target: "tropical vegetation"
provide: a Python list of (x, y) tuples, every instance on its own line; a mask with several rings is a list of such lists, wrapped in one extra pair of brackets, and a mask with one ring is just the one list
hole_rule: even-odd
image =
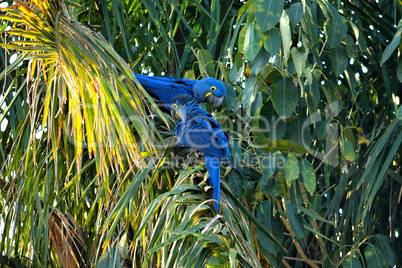
[[(402, 267), (402, 214), (401, 131), (402, 109), (400, 105), (402, 73), (401, 52), (402, 2), (387, 0), (257, 0), (241, 1), (73, 0), (13, 1), (0, 2), (1, 33), (0, 162), (0, 267)], [(219, 212), (215, 210), (202, 155), (179, 145), (174, 135), (175, 120), (137, 83), (135, 73), (196, 79), (213, 77), (224, 82), (227, 92), (223, 106), (211, 113), (221, 124), (228, 137), (232, 159), (238, 169), (224, 165), (221, 172), (222, 200)], [(202, 104), (203, 109), (210, 110), (211, 106)]]

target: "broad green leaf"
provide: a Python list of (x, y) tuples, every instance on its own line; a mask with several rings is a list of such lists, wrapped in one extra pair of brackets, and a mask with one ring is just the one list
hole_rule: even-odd
[(343, 140), (343, 146), (342, 150), (345, 160), (353, 162), (356, 158), (355, 150), (353, 146), (349, 141), (345, 140)]
[(303, 7), (303, 3), (301, 2), (296, 2), (298, 3), (293, 3), (290, 7), (289, 12), (289, 16), (295, 24), (298, 24), (302, 19), (304, 14)]
[(257, 144), (255, 147), (259, 148), (267, 152), (286, 151), (291, 151), (297, 153), (309, 153), (309, 151), (304, 147), (297, 144), (292, 141), (288, 140), (284, 140), (278, 139), (274, 140), (267, 138), (263, 139), (257, 139), (256, 144)]
[(324, 25), (324, 29), (325, 35), (327, 39), (327, 43), (330, 47), (334, 47), (338, 46), (341, 42), (343, 37), (346, 35), (347, 31), (347, 27), (342, 20), (342, 18), (338, 11), (335, 7), (330, 4), (328, 4), (332, 18), (328, 19)]
[(399, 120), (402, 120), (402, 105), (400, 105), (397, 110), (396, 115)]
[(382, 64), (388, 60), (400, 43), (402, 31), (402, 28), (400, 28), (396, 33), (391, 42), (385, 49), (382, 56), (381, 60), (381, 64)]
[(195, 76), (194, 72), (191, 70), (187, 71), (186, 70), (184, 77), (186, 79), (190, 79), (194, 80), (196, 79)]
[[(261, 202), (257, 208), (256, 218), (263, 224), (266, 229), (272, 233), (274, 233), (272, 229), (271, 221), (272, 219), (272, 206), (271, 201), (266, 200)], [(271, 253), (273, 254), (277, 252), (278, 248), (272, 240), (268, 237), (264, 235), (264, 233), (257, 229), (257, 233), (260, 238), (261, 239), (258, 239), (262, 246)]]
[(365, 258), (366, 258), (367, 264), (366, 264), (368, 268), (380, 268), (387, 267), (388, 265), (387, 260), (378, 246), (370, 244), (366, 246), (364, 254)]
[(376, 246), (378, 246), (382, 252), (384, 256), (385, 256), (389, 266), (394, 266), (396, 261), (394, 252), (393, 247), (390, 242), (388, 237), (383, 234), (380, 233), (375, 236), (376, 240)]
[(303, 182), (306, 189), (310, 194), (314, 194), (316, 187), (316, 177), (314, 171), (314, 170), (309, 161), (305, 159), (303, 159), (302, 162), (302, 168)]
[(242, 97), (242, 105), (246, 108), (250, 108), (251, 105), (254, 100), (255, 96), (255, 85), (257, 81), (257, 77), (255, 75), (251, 75), (247, 80), (245, 86)]
[(256, 121), (256, 125), (258, 125), (258, 129), (253, 129), (253, 134), (260, 137), (259, 133), (263, 134), (262, 138), (269, 138), (274, 140), (279, 139), (283, 139), (286, 132), (286, 126), (287, 128), (286, 122), (279, 118), (279, 116), (276, 112), (271, 101), (267, 101), (262, 107), (260, 111), (259, 116), (254, 117), (254, 121)]
[(299, 170), (300, 170), (297, 158), (296, 157), (293, 153), (289, 153), (286, 163), (286, 180), (288, 187), (290, 187), (293, 181), (297, 180), (297, 179), (299, 176)]
[(299, 99), (299, 92), (294, 83), (293, 80), (287, 77), (279, 77), (275, 79), (271, 87), (272, 93), (272, 100), (276, 111), (280, 117), (287, 118), (291, 116), (295, 110)]
[(359, 29), (356, 24), (355, 24), (351, 21), (348, 22), (351, 24), (353, 31), (358, 42), (358, 45), (361, 51), (367, 51), (367, 44), (365, 40), (365, 38), (362, 33)]
[(346, 45), (347, 55), (348, 53), (349, 58), (356, 58), (358, 55), (358, 49), (356, 45), (356, 43), (350, 35), (346, 35), (346, 37), (344, 38)]
[(338, 76), (344, 72), (349, 62), (349, 58), (346, 50), (343, 44), (339, 45), (330, 49), (330, 53), (329, 55), (331, 60), (333, 72), (334, 72), (335, 76)]
[(272, 29), (268, 31), (263, 33), (263, 43), (264, 47), (272, 56), (277, 55), (277, 54), (279, 51), (281, 43), (281, 37), (279, 33), (279, 30), (275, 28), (272, 28)]
[(216, 75), (215, 72), (215, 68), (213, 60), (211, 55), (208, 50), (202, 50), (202, 49), (197, 51), (197, 55), (200, 62), (198, 63), (202, 66), (200, 66), (200, 71), (204, 78), (209, 77), (213, 77), (213, 79)]
[(267, 65), (269, 61), (270, 55), (263, 47), (260, 51), (252, 63), (248, 64), (251, 66), (250, 69), (251, 74), (258, 75), (263, 68)]
[(345, 258), (342, 263), (343, 267), (348, 268), (361, 268), (362, 266), (362, 265), (358, 259), (357, 258), (348, 256), (348, 257)]
[(399, 81), (402, 82), (402, 61), (399, 61), (397, 68), (397, 76)]
[(298, 79), (299, 78), (300, 78), (302, 73), (305, 68), (305, 61), (302, 56), (299, 52), (297, 48), (295, 47), (294, 46), (291, 50), (291, 53), (294, 64), (296, 69)]
[(293, 235), (295, 235), (298, 240), (301, 240), (303, 237), (303, 233), (304, 229), (303, 224), (303, 220), (300, 214), (297, 214), (296, 209), (296, 207), (292, 205), (290, 201), (285, 201), (285, 205), (287, 218), (290, 223), (291, 228)]
[(246, 35), (247, 35), (247, 31), (248, 27), (247, 26), (242, 28), (239, 34), (238, 43), (239, 53), (244, 54), (244, 53), (243, 49), (244, 50)]
[(285, 65), (286, 64), (289, 58), (290, 54), (290, 47), (292, 42), (292, 38), (291, 33), (289, 22), (289, 18), (286, 12), (287, 11), (283, 11), (282, 15), (280, 19), (280, 31), (281, 35), (282, 45), (284, 55)]
[(310, 208), (314, 211), (315, 211), (319, 216), (321, 211), (322, 205), (322, 197), (319, 193), (315, 193), (310, 199), (310, 205), (309, 203)]
[(282, 16), (284, 0), (257, 0), (256, 3), (256, 7), (255, 14), (257, 22), (259, 26), (263, 32), (267, 31), (274, 27), (278, 22)]
[(263, 40), (261, 31), (258, 25), (254, 23), (249, 25), (248, 24), (246, 35), (244, 40), (244, 44), (243, 51), (244, 55), (248, 60), (253, 61), (254, 59), (258, 54), (262, 46), (262, 40)]

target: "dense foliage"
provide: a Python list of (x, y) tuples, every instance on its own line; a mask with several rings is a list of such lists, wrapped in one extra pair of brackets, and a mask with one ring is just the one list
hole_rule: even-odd
[[(389, 0), (344, 0), (162, 1), (93, 0), (89, 1), (36, 0), (20, 2), (1, 1), (2, 13), (1, 83), (0, 182), (0, 266), (11, 267), (140, 267), (203, 267), (207, 266), (256, 267), (278, 266), (293, 267), (388, 267), (402, 264), (401, 153), (402, 133), (401, 129), (402, 111), (400, 104), (402, 73), (400, 51), (402, 3)], [(141, 73), (191, 78), (214, 77), (224, 82), (228, 91), (223, 107), (212, 113), (222, 125), (229, 138), (232, 158), (239, 170), (224, 166), (222, 173), (222, 200), (220, 212), (215, 211), (202, 157), (187, 148), (180, 147), (174, 137), (174, 122), (167, 111), (160, 108), (136, 81), (134, 73)]]

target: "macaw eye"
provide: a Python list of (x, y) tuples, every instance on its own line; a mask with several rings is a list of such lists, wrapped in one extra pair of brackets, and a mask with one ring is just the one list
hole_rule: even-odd
[(217, 90), (216, 89), (215, 85), (214, 87), (213, 85), (210, 89), (213, 91)]
[(178, 108), (177, 104), (173, 104), (173, 108), (176, 109)]

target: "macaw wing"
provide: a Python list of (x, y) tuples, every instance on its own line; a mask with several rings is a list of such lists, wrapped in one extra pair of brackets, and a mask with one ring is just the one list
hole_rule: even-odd
[(192, 96), (191, 85), (187, 85), (186, 83), (176, 83), (177, 80), (170, 77), (154, 77), (143, 75), (135, 75), (138, 81), (144, 88), (146, 90), (154, 97), (155, 97), (167, 105), (171, 105), (171, 99), (179, 94), (183, 94)]
[(176, 124), (175, 133), (179, 141), (182, 145), (190, 147), (211, 156), (215, 157), (219, 159), (226, 158), (228, 149), (227, 138), (221, 129), (214, 130), (211, 125), (207, 120), (200, 118), (196, 118), (189, 121), (180, 122), (177, 126)]

